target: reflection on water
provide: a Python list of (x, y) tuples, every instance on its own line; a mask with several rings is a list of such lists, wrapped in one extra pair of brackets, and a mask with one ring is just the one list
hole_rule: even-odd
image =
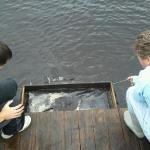
[(109, 105), (107, 93), (106, 91), (101, 91), (97, 89), (91, 89), (87, 90), (78, 91), (66, 92), (58, 92), (48, 93), (34, 92), (30, 92), (29, 95), (28, 105), (29, 112), (35, 112), (52, 111), (59, 111), (78, 110), (86, 109), (99, 108), (109, 108)]
[[(6, 0), (4, 1), (0, 1), (0, 39), (8, 43), (13, 51), (13, 59), (0, 74), (0, 78), (3, 79), (10, 76), (16, 79), (20, 85), (29, 84), (30, 80), (34, 84), (39, 84), (45, 82), (45, 77), (58, 78), (59, 76), (63, 77), (67, 80), (73, 79), (76, 81), (88, 82), (111, 81), (116, 81), (124, 79), (129, 75), (137, 73), (139, 68), (136, 58), (133, 54), (132, 49), (132, 44), (135, 37), (139, 32), (149, 28), (150, 21), (149, 16), (150, 5), (149, 1), (131, 0), (121, 1), (111, 0), (113, 1), (105, 0), (84, 0), (86, 1), (79, 0), (75, 1), (73, 0), (69, 1), (65, 0), (60, 1), (58, 0), (44, 0), (46, 1), (37, 0), (33, 1), (29, 0), (24, 1), (20, 0)], [(123, 105), (125, 105), (124, 96), (125, 98), (125, 90), (127, 86), (125, 84), (116, 86), (117, 93), (119, 101)]]

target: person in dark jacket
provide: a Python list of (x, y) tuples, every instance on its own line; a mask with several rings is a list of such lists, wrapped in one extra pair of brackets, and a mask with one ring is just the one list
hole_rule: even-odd
[[(29, 127), (29, 126), (31, 123), (31, 117), (29, 116), (24, 114), (24, 107), (21, 103), (20, 105), (20, 99), (18, 94), (17, 85), (16, 81), (12, 79), (8, 79), (0, 81), (0, 129), (1, 137), (4, 139), (8, 139), (15, 135), (15, 134), (24, 130)], [(11, 50), (4, 42), (0, 41), (0, 69), (2, 69), (5, 65), (12, 57), (12, 52)]]

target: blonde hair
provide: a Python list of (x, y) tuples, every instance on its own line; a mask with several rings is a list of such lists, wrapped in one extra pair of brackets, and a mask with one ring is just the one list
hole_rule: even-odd
[(148, 57), (149, 55), (150, 57), (150, 29), (149, 31), (145, 31), (140, 33), (137, 37), (135, 41), (134, 48), (138, 56), (143, 59)]

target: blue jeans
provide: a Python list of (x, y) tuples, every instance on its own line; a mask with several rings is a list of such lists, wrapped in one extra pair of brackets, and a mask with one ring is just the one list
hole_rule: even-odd
[[(0, 81), (0, 111), (3, 107), (8, 101), (13, 99), (13, 103), (9, 107), (18, 105), (20, 101), (20, 100), (19, 96), (20, 98), (19, 92), (17, 92), (17, 83), (12, 79), (8, 79)], [(15, 134), (23, 127), (24, 123), (24, 112), (21, 117), (13, 119), (6, 121), (0, 123), (0, 130), (1, 128), (3, 132), (8, 135)]]

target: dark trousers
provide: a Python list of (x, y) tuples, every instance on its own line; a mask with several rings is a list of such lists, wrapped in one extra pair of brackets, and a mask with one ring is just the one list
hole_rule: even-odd
[[(6, 79), (8, 80), (4, 80), (0, 81), (0, 109), (4, 108), (3, 107), (8, 101), (13, 99), (13, 103), (9, 106), (12, 107), (10, 106), (15, 106), (19, 104), (20, 100), (20, 93), (21, 92), (17, 91), (17, 84), (14, 80), (10, 79)], [(13, 119), (6, 121), (4, 121), (0, 123), (0, 130), (1, 128), (3, 132), (8, 135), (15, 134), (23, 127), (24, 123), (24, 112), (21, 117)]]

